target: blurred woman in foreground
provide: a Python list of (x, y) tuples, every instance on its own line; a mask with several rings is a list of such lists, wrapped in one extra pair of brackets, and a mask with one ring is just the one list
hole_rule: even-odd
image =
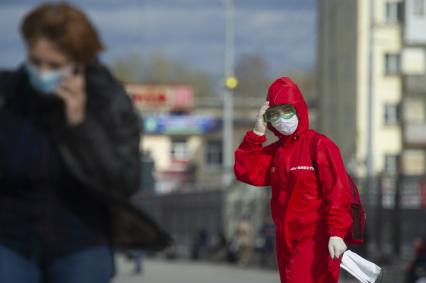
[(168, 244), (169, 238), (142, 211), (130, 204), (129, 197), (139, 188), (140, 170), (139, 139), (140, 135), (139, 118), (134, 112), (130, 100), (119, 83), (96, 57), (104, 48), (94, 28), (83, 12), (65, 3), (40, 5), (25, 16), (21, 26), (21, 32), (27, 48), (27, 59), (16, 71), (0, 71), (0, 282), (101, 283), (109, 282), (113, 276), (113, 248), (160, 249)]

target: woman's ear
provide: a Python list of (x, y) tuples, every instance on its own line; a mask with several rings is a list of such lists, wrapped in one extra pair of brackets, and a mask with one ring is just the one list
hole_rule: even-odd
[(83, 75), (85, 71), (85, 67), (84, 64), (76, 64), (73, 68), (73, 74), (76, 75)]

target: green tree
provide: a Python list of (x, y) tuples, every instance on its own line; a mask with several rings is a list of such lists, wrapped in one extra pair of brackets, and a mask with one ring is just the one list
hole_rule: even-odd
[(144, 65), (145, 63), (141, 56), (136, 53), (131, 53), (123, 57), (117, 59), (111, 64), (111, 68), (113, 72), (117, 78), (123, 81), (139, 81), (142, 76), (143, 72)]
[(271, 78), (268, 74), (268, 67), (267, 63), (265, 59), (257, 55), (251, 54), (247, 54), (240, 57), (236, 65), (235, 72), (236, 76), (239, 80), (239, 84), (235, 91), (237, 96), (252, 97), (266, 97), (268, 87), (271, 82)]
[(124, 81), (128, 81), (146, 83), (164, 84), (175, 83), (189, 84), (193, 87), (196, 95), (201, 96), (214, 96), (214, 83), (212, 77), (209, 73), (193, 69), (183, 62), (179, 61), (174, 61), (161, 53), (156, 53), (148, 59), (143, 58), (137, 54), (132, 54), (119, 58), (112, 63), (111, 67), (115, 75), (120, 79)]
[(304, 71), (290, 72), (289, 76), (292, 77), (292, 78), (299, 87), (308, 105), (312, 108), (316, 108), (317, 96), (316, 72), (312, 70), (306, 70), (308, 71)]

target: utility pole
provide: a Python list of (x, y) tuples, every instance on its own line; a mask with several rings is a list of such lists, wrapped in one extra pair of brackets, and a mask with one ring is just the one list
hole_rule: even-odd
[[(369, 31), (368, 48), (368, 86), (367, 109), (367, 148), (366, 157), (367, 189), (368, 199), (370, 203), (375, 203), (375, 212), (377, 212), (382, 204), (381, 200), (377, 199), (377, 197), (373, 200), (374, 192), (377, 187), (375, 183), (374, 173), (374, 158), (373, 154), (374, 136), (374, 130), (375, 120), (373, 115), (374, 95), (374, 52), (375, 20), (375, 0), (369, 0), (369, 26), (368, 33)], [(377, 225), (374, 231), (375, 237), (374, 237), (378, 248), (379, 248), (381, 239), (380, 237), (381, 231), (377, 231)], [(375, 214), (376, 221), (382, 221), (376, 218), (380, 216), (380, 212)]]
[(233, 147), (233, 116), (234, 104), (233, 89), (236, 87), (238, 83), (234, 75), (234, 5), (233, 0), (224, 0), (225, 8), (225, 51), (224, 72), (225, 78), (224, 82), (223, 113), (223, 184), (225, 187), (230, 185), (233, 179), (234, 148)]
[(368, 81), (368, 88), (367, 111), (367, 158), (366, 162), (367, 176), (370, 180), (374, 175), (374, 158), (373, 154), (374, 134), (374, 121), (373, 112), (374, 94), (373, 96), (374, 88), (373, 84), (374, 82), (374, 55), (374, 43), (375, 21), (375, 9), (374, 4), (375, 0), (370, 0), (370, 14), (369, 35), (368, 58), (368, 72), (369, 76)]

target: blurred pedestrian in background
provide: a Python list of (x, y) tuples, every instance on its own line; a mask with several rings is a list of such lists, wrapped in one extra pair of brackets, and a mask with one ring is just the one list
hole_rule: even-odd
[(271, 218), (269, 215), (267, 218), (266, 216), (264, 222), (262, 225), (260, 229), (259, 234), (261, 241), (260, 240), (260, 245), (258, 248), (259, 254), (260, 252), (260, 262), (261, 266), (264, 266), (271, 265), (271, 259), (273, 259), (274, 251), (275, 232), (275, 228)]
[(237, 263), (241, 266), (247, 266), (252, 256), (254, 241), (253, 228), (250, 222), (246, 219), (240, 220), (237, 225), (228, 246), (227, 255), (227, 260), (232, 263)]
[(253, 228), (251, 224), (248, 220), (244, 220), (239, 222), (236, 230), (236, 244), (238, 248), (238, 261), (239, 265), (244, 266), (248, 265), (252, 255), (253, 249), (253, 241), (254, 243), (253, 234)]
[(134, 263), (134, 273), (140, 275), (138, 274), (142, 274), (143, 270), (143, 265), (144, 251), (142, 250), (133, 250), (128, 252), (128, 256), (131, 258)]
[(191, 251), (191, 259), (196, 260), (198, 260), (205, 257), (206, 256), (208, 251), (209, 237), (207, 230), (205, 228), (201, 228), (195, 233), (192, 240)]
[(169, 243), (169, 237), (140, 210), (130, 203), (129, 198), (140, 186), (140, 168), (139, 141), (140, 135), (139, 118), (133, 111), (130, 100), (119, 83), (96, 57), (104, 48), (94, 27), (82, 11), (65, 3), (40, 5), (28, 13), (22, 21), (21, 32), (26, 45), (27, 57), (24, 63), (15, 70), (0, 72), (0, 282), (101, 283), (110, 282), (114, 271), (112, 248), (137, 248), (160, 249)]
[(212, 236), (211, 247), (209, 253), (209, 259), (215, 261), (221, 261), (226, 260), (227, 250), (228, 246), (228, 242), (225, 235), (224, 230), (220, 229)]
[(416, 283), (422, 280), (426, 282), (426, 237), (420, 237), (414, 240), (415, 257), (408, 267), (406, 271), (406, 283)]
[[(341, 256), (346, 249), (346, 245), (343, 239), (349, 232), (352, 222), (350, 207), (351, 199), (348, 178), (339, 149), (330, 139), (309, 129), (308, 108), (298, 87), (290, 78), (284, 77), (273, 82), (268, 91), (267, 101), (260, 108), (254, 130), (247, 132), (235, 155), (235, 174), (240, 181), (257, 186), (272, 186), (271, 209), (276, 228), (276, 241), (278, 264), (282, 283), (301, 283), (318, 282), (329, 283), (338, 282)], [(262, 146), (266, 139), (265, 133), (267, 128), (278, 137), (278, 141), (266, 146)]]

